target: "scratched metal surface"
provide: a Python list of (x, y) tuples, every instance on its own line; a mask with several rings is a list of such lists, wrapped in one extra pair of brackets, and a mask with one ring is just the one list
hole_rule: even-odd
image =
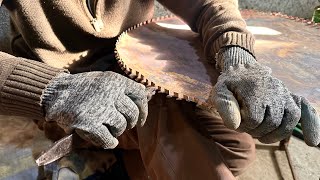
[[(161, 20), (158, 19), (156, 23), (151, 23), (125, 33), (120, 37), (116, 47), (119, 58), (122, 59), (125, 68), (128, 72), (132, 68), (131, 74), (138, 72), (138, 78), (142, 78), (150, 84), (155, 84), (162, 91), (179, 98), (189, 99), (198, 103), (202, 104), (208, 99), (210, 90), (212, 86), (216, 81), (219, 74), (213, 67), (215, 66), (209, 63), (205, 58), (202, 50), (202, 46), (197, 34), (191, 31), (183, 22), (176, 18), (165, 18)], [(165, 26), (171, 26), (177, 25), (169, 28)]]
[(312, 27), (304, 23), (264, 13), (260, 13), (253, 11), (243, 11), (242, 14), (246, 21), (248, 26), (265, 27), (282, 33), (278, 35), (266, 35), (263, 33), (255, 33), (256, 40), (256, 44), (255, 48), (258, 61), (272, 68), (274, 75), (283, 81), (292, 92), (303, 96), (310, 100), (319, 113), (320, 111), (320, 52), (319, 48), (320, 38), (320, 29), (316, 27)]
[[(209, 92), (216, 81), (218, 73), (208, 61), (204, 58), (200, 41), (198, 35), (186, 29), (183, 22), (176, 18), (165, 18), (163, 19), (158, 19), (148, 24), (144, 24), (130, 30), (119, 38), (116, 48), (120, 61), (127, 73), (136, 75), (135, 78), (142, 78), (148, 84), (154, 84), (171, 95), (202, 102), (207, 100)], [(319, 29), (310, 27), (303, 23), (275, 16), (265, 13), (260, 13), (253, 11), (243, 11), (242, 13), (250, 29), (254, 34), (256, 38), (256, 43), (255, 50), (258, 61), (272, 68), (273, 74), (284, 82), (292, 92), (307, 97), (320, 113), (320, 52), (318, 49), (320, 40)]]

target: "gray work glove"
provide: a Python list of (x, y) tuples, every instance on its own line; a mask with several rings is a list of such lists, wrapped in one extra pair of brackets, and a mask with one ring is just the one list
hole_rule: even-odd
[(115, 148), (118, 144), (116, 137), (120, 136), (125, 130), (132, 128), (137, 124), (141, 126), (145, 123), (148, 112), (148, 98), (153, 94), (153, 89), (146, 89), (144, 86), (114, 72), (90, 72), (71, 75), (66, 73), (61, 74), (52, 81), (45, 90), (43, 97), (43, 103), (46, 115), (45, 116), (46, 121), (54, 121), (68, 133), (70, 133), (74, 130), (84, 139), (98, 146), (108, 149)]
[(227, 127), (243, 132), (246, 132), (257, 138), (264, 143), (271, 143), (279, 141), (289, 136), (292, 132), (295, 126), (301, 121), (305, 142), (311, 146), (317, 146), (320, 142), (320, 119), (316, 111), (304, 97), (298, 96), (290, 92), (286, 87), (283, 82), (271, 75), (271, 69), (258, 63), (251, 54), (239, 47), (228, 47), (221, 50), (217, 55), (217, 66), (222, 70), (222, 74), (219, 76), (218, 81), (213, 90), (213, 99), (218, 111), (225, 123)]

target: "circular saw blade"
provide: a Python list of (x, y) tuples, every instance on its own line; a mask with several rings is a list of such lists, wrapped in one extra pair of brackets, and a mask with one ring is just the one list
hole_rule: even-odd
[[(219, 73), (204, 55), (201, 41), (197, 34), (191, 31), (187, 25), (177, 18), (170, 16), (156, 19), (143, 23), (131, 28), (119, 36), (116, 46), (116, 56), (121, 67), (128, 75), (134, 79), (140, 80), (147, 85), (157, 86), (161, 92), (164, 92), (171, 96), (192, 101), (207, 106), (206, 102), (209, 97), (209, 93), (216, 82)], [(249, 29), (254, 35), (256, 39), (255, 52), (259, 62), (272, 68), (274, 76), (282, 80), (292, 92), (305, 97), (309, 99), (316, 109), (320, 112), (320, 95), (319, 91), (320, 83), (320, 62), (319, 64), (320, 51), (318, 50), (320, 39), (318, 26), (302, 19), (291, 17), (277, 13), (263, 13), (249, 10), (245, 10), (241, 13), (247, 24)]]
[(146, 23), (135, 27), (120, 35), (119, 39), (116, 45), (116, 56), (119, 60), (120, 64), (127, 73), (135, 78), (140, 79), (145, 83), (149, 85), (157, 86), (160, 91), (179, 99), (185, 99), (210, 108), (206, 102), (209, 97), (210, 92), (218, 77), (219, 73), (214, 67), (214, 64), (210, 64), (206, 59), (203, 52), (202, 44), (197, 33), (192, 32), (186, 24), (177, 18), (172, 17), (165, 17), (150, 21)]

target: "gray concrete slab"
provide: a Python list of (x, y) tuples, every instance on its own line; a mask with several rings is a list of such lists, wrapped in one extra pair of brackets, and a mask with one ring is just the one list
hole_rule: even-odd
[[(256, 149), (257, 159), (250, 166), (247, 171), (238, 178), (240, 180), (270, 180), (268, 179), (277, 180), (289, 180), (293, 179), (289, 165), (287, 157), (284, 151), (279, 150), (279, 143), (269, 144), (263, 144), (257, 141), (256, 142)], [(299, 180), (320, 180), (320, 148), (312, 147), (307, 146), (304, 142), (299, 139), (295, 137), (292, 137), (289, 144), (289, 152), (291, 156), (294, 170)]]

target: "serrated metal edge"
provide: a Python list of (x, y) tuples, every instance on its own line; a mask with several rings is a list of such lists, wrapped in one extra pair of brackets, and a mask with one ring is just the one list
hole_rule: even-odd
[(279, 17), (291, 20), (298, 22), (304, 23), (306, 25), (310, 27), (313, 27), (319, 29), (320, 27), (320, 23), (316, 23), (309, 19), (297, 17), (296, 16), (292, 16), (279, 12), (263, 12), (255, 10), (249, 9), (245, 9), (240, 11), (245, 11), (250, 12), (250, 11), (255, 13), (259, 13), (263, 14), (268, 15)]
[(271, 12), (270, 15), (278, 17), (281, 17), (287, 19), (293, 20), (297, 22), (301, 22), (310, 27), (313, 27), (320, 28), (320, 23), (316, 23), (312, 21), (309, 19), (302, 18), (293, 16), (291, 16), (278, 12)]
[(197, 104), (197, 106), (206, 109), (210, 109), (213, 107), (212, 106), (205, 102), (191, 96), (172, 91), (164, 87), (159, 86), (152, 81), (151, 81), (138, 71), (132, 69), (125, 64), (117, 49), (119, 42), (127, 36), (129, 32), (134, 30), (142, 26), (146, 25), (150, 23), (168, 19), (176, 17), (173, 15), (165, 15), (167, 16), (163, 16), (151, 19), (147, 21), (140, 23), (129, 28), (127, 30), (120, 34), (116, 42), (114, 53), (115, 53), (115, 57), (120, 67), (125, 73), (126, 75), (137, 82), (141, 83), (148, 87), (156, 87), (158, 93), (162, 93), (166, 94), (168, 98), (173, 98), (177, 100), (182, 100), (190, 102), (193, 102)]

